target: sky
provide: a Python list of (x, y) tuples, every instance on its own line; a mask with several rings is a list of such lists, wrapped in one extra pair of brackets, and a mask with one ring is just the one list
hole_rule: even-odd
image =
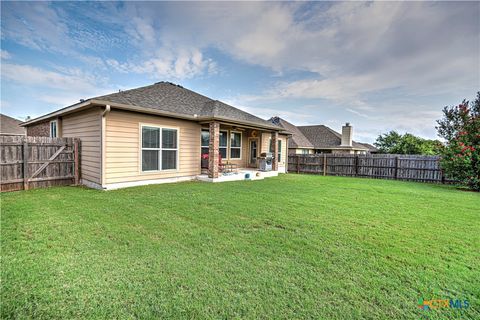
[(480, 88), (480, 2), (474, 2), (158, 2), (2, 2), (1, 9), (1, 112), (20, 119), (33, 118), (87, 98), (168, 80), (266, 119), (279, 116), (297, 125), (324, 124), (339, 132), (346, 121), (353, 125), (355, 140), (372, 143), (379, 134), (394, 130), (413, 133), (425, 138), (436, 138), (435, 121), (441, 118), (443, 106), (459, 104), (463, 99), (473, 99)]

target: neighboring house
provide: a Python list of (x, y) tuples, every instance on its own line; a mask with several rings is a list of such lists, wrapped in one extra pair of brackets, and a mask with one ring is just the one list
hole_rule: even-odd
[(304, 135), (296, 126), (279, 117), (273, 117), (268, 120), (276, 125), (283, 127), (285, 130), (289, 131), (292, 135), (288, 141), (289, 154), (314, 154), (314, 146)]
[[(287, 144), (289, 133), (283, 128), (217, 100), (214, 100), (174, 84), (166, 82), (160, 82), (152, 85), (89, 99), (23, 123), (29, 135), (64, 137), (77, 137), (81, 139), (81, 175), (83, 184), (97, 188), (110, 189), (127, 186), (188, 180), (208, 176), (208, 181), (220, 181), (220, 167), (226, 163), (234, 164), (241, 168), (258, 168), (258, 158), (261, 152), (273, 151), (276, 156), (272, 164), (273, 174), (286, 171)], [(202, 158), (205, 167), (202, 171)]]
[(324, 125), (298, 126), (298, 128), (310, 142), (314, 145), (315, 153), (328, 153), (361, 154), (365, 154), (369, 151), (365, 146), (352, 140), (353, 136), (353, 127), (347, 122), (342, 128), (342, 132), (341, 134)]
[(379, 153), (379, 149), (378, 149), (374, 146), (372, 144), (366, 143), (358, 143), (360, 144), (367, 148), (368, 148), (368, 153), (374, 154)]
[(26, 131), (25, 128), (24, 128), (19, 125), (23, 122), (21, 121), (16, 119), (5, 115), (4, 114), (0, 114), (0, 134), (3, 135), (26, 135)]
[(339, 133), (324, 125), (296, 126), (278, 117), (272, 117), (269, 121), (282, 127), (292, 133), (292, 137), (289, 141), (289, 154), (305, 154), (328, 153), (366, 154), (375, 149), (373, 146), (367, 147), (366, 145), (352, 140), (353, 136), (353, 127), (348, 123), (342, 127), (342, 134)]

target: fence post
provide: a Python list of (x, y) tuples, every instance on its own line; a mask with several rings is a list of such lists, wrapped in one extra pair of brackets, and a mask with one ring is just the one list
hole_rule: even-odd
[(324, 154), (323, 169), (323, 175), (326, 176), (327, 164), (327, 159), (326, 154)]
[(445, 173), (443, 169), (441, 169), (441, 183), (444, 184), (445, 184), (446, 180), (445, 182), (446, 179), (445, 178)]
[(29, 186), (29, 182), (28, 181), (29, 177), (28, 162), (29, 155), (28, 148), (28, 143), (26, 139), (26, 137), (23, 143), (23, 182), (24, 190), (28, 190)]
[(74, 138), (74, 177), (75, 185), (78, 185), (79, 183), (80, 176), (79, 169), (79, 143), (78, 138)]
[(358, 154), (357, 156), (356, 154), (355, 161), (355, 176), (358, 176), (359, 158)]
[(300, 158), (300, 156), (298, 155), (296, 156), (297, 160), (297, 165), (296, 163), (297, 169), (297, 175), (299, 172)]
[(395, 157), (395, 162), (394, 177), (395, 180), (398, 180), (398, 156)]

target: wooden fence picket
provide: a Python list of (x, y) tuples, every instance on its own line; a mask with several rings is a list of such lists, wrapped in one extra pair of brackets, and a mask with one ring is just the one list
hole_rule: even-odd
[(288, 167), (290, 172), (330, 175), (351, 176), (414, 181), (446, 183), (452, 183), (453, 181), (446, 178), (440, 164), (440, 156), (406, 155), (375, 154), (365, 155), (331, 154), (302, 155), (290, 154), (288, 157)]
[(65, 185), (78, 184), (80, 180), (79, 163), (80, 141), (76, 138), (63, 138), (33, 137), (0, 135), (0, 190), (4, 191), (27, 190), (33, 188), (39, 188), (58, 185)]

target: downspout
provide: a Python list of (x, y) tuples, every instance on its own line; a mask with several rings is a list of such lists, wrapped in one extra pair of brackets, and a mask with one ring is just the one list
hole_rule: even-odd
[(286, 150), (285, 163), (285, 173), (288, 173), (288, 167), (289, 157), (289, 153), (288, 144), (290, 136), (287, 135), (285, 141), (286, 147), (285, 145)]
[(110, 105), (106, 105), (104, 110), (101, 116), (101, 182), (102, 188), (106, 189), (105, 185), (106, 177), (105, 178), (106, 173), (106, 169), (105, 171), (106, 165), (106, 117), (111, 110), (111, 109)]

